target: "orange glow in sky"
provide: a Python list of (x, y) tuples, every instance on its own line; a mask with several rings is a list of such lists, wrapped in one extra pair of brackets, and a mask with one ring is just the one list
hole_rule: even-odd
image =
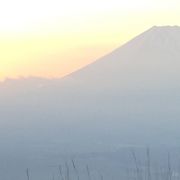
[(87, 0), (33, 0), (29, 1), (21, 0), (7, 0), (0, 2), (0, 78), (26, 76), (59, 77), (66, 75), (106, 54), (115, 48), (121, 45), (125, 42), (154, 25), (180, 25), (180, 0), (110, 0)]

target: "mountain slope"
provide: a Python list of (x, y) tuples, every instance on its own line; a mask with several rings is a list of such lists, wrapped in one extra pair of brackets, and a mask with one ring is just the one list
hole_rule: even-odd
[(122, 146), (165, 145), (176, 145), (180, 137), (178, 126), (180, 125), (179, 119), (180, 115), (179, 109), (180, 103), (180, 86), (179, 82), (180, 74), (180, 27), (168, 27), (154, 27), (143, 33), (113, 52), (90, 65), (72, 74), (61, 79), (47, 80), (33, 78), (25, 80), (13, 81), (7, 82), (0, 87), (0, 94), (1, 100), (0, 104), (1, 122), (0, 120), (1, 134), (0, 139), (4, 146), (4, 152), (13, 142), (15, 147), (29, 152), (40, 149), (48, 149), (48, 151), (102, 151), (115, 150)]

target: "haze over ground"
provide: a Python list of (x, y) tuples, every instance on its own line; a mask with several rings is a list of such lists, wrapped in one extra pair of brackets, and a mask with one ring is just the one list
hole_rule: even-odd
[(7, 81), (1, 84), (0, 92), (1, 100), (1, 112), (2, 118), (1, 122), (2, 134), (2, 141), (6, 139), (7, 142), (22, 142), (26, 144), (36, 143), (40, 142), (44, 145), (48, 147), (48, 143), (55, 142), (58, 148), (74, 151), (97, 151), (117, 149), (119, 147), (128, 144), (135, 146), (149, 144), (154, 146), (159, 145), (176, 145), (176, 141), (179, 137), (177, 125), (179, 124), (178, 118), (179, 116), (179, 71), (180, 27), (174, 26), (157, 27), (155, 26), (126, 44), (92, 64), (72, 74), (61, 79), (54, 79), (50, 80), (35, 78), (31, 78)]

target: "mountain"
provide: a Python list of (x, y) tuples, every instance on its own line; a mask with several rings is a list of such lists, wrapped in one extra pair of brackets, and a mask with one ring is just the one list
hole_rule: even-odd
[(179, 134), (180, 118), (180, 113), (179, 109), (180, 105), (180, 41), (180, 27), (176, 26), (167, 26), (159, 27), (155, 26), (135, 38), (111, 53), (82, 69), (63, 78), (50, 80), (37, 78), (31, 78), (15, 80), (10, 79), (0, 84), (0, 112), (1, 116), (0, 125), (0, 131), (1, 153), (12, 154), (12, 152), (21, 156), (25, 154), (57, 152), (83, 152), (116, 151), (121, 147), (130, 146), (179, 146), (180, 132)]

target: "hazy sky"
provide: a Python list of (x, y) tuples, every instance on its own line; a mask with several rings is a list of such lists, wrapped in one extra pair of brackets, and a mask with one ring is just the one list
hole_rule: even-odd
[(0, 78), (23, 76), (40, 76), (51, 77), (62, 76), (75, 70), (105, 54), (129, 40), (133, 37), (154, 25), (180, 25), (180, 0), (90, 0), (15, 0), (5, 0), (0, 2)]

